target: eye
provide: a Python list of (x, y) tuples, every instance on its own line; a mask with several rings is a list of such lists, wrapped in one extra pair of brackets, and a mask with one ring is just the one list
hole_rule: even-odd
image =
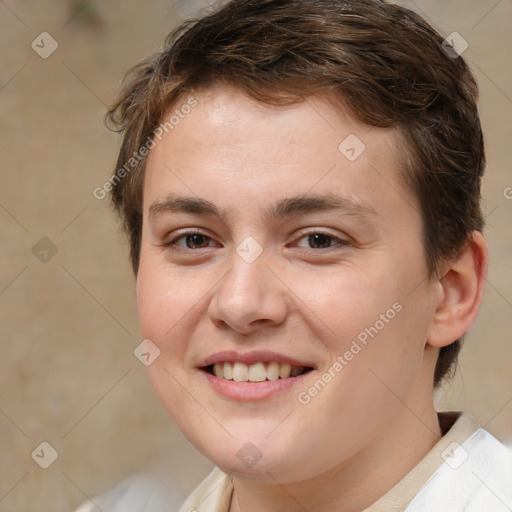
[[(176, 248), (192, 250), (203, 249), (211, 247), (212, 238), (202, 232), (196, 231), (183, 232), (164, 244), (167, 247), (172, 249)], [(328, 249), (334, 246), (344, 246), (349, 245), (349, 242), (333, 236), (327, 233), (318, 231), (316, 232), (307, 233), (300, 237), (296, 245), (300, 247), (317, 250), (324, 249)]]
[[(307, 248), (314, 249), (326, 249), (335, 245), (348, 245), (348, 241), (342, 240), (323, 232), (316, 232), (303, 235), (299, 240), (305, 240), (308, 245)], [(304, 247), (304, 245), (299, 243), (298, 245)]]
[[(165, 243), (165, 247), (170, 247), (175, 246), (180, 247), (186, 249), (200, 249), (209, 247), (210, 237), (200, 232), (189, 232), (187, 233), (183, 233), (169, 241)], [(181, 241), (183, 243), (177, 243)]]

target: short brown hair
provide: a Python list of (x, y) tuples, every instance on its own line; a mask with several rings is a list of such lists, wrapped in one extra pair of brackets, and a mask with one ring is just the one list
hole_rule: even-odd
[[(441, 260), (456, 256), (474, 230), (482, 231), (484, 223), (480, 207), (481, 178), (485, 165), (483, 138), (476, 103), (478, 92), (475, 80), (464, 60), (443, 46), (443, 38), (427, 23), (411, 10), (379, 0), (233, 0), (200, 19), (185, 22), (167, 36), (163, 50), (137, 65), (126, 74), (122, 94), (107, 114), (107, 119), (124, 135), (116, 167), (120, 170), (147, 141), (151, 141), (155, 130), (170, 108), (192, 91), (220, 83), (234, 87), (258, 101), (270, 105), (296, 104), (311, 95), (332, 94), (361, 121), (372, 126), (398, 128), (403, 149), (402, 175), (419, 201), (423, 223), (423, 239), (427, 265), (431, 278)], [(132, 267), (136, 275), (139, 263), (142, 225), (142, 192), (146, 158), (140, 158), (123, 178), (113, 181), (112, 200), (129, 238)], [(434, 376), (436, 386), (447, 376), (456, 361), (461, 345), (462, 338), (441, 349)]]

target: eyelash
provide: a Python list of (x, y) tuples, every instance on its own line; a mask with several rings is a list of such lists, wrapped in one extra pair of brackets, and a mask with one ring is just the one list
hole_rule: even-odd
[[(213, 239), (201, 231), (188, 231), (180, 234), (169, 241), (164, 243), (163, 246), (172, 250), (197, 251), (201, 249), (208, 249), (209, 247), (194, 249), (176, 246), (176, 242), (189, 236), (199, 235), (209, 240)], [(336, 244), (321, 248), (317, 248), (307, 247), (311, 251), (318, 252), (333, 248), (337, 245), (342, 247), (350, 245), (350, 242), (333, 236), (323, 231), (313, 231), (302, 234), (299, 240), (316, 235), (324, 235), (331, 241), (337, 242)]]

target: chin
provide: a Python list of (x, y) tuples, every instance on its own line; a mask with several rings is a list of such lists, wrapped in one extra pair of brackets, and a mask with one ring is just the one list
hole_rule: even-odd
[(295, 475), (290, 472), (290, 468), (287, 463), (283, 464), (286, 459), (273, 457), (270, 459), (267, 457), (263, 457), (252, 465), (231, 457), (219, 456), (214, 455), (208, 458), (225, 473), (230, 475), (231, 477), (256, 481), (264, 483), (275, 484), (276, 480), (282, 483), (288, 483), (302, 479), (304, 475)]
[(259, 433), (253, 437), (254, 441), (250, 441), (253, 431), (247, 430), (243, 440), (225, 435), (218, 437), (212, 435), (205, 437), (203, 431), (200, 439), (196, 437), (185, 434), (191, 443), (208, 459), (225, 473), (234, 477), (274, 484), (278, 481), (284, 484), (308, 479), (317, 471), (319, 475), (325, 468), (323, 463), (316, 464), (311, 455), (315, 453), (314, 446), (305, 447), (299, 440), (293, 441), (294, 437), (289, 433), (274, 438), (275, 433), (268, 437), (269, 429), (267, 429), (264, 437)]

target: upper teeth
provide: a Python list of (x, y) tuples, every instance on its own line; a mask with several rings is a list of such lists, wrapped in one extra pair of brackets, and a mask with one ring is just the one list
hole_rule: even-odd
[(250, 381), (253, 382), (261, 382), (265, 380), (274, 380), (287, 378), (291, 376), (297, 376), (301, 374), (305, 371), (306, 367), (300, 366), (292, 366), (286, 363), (269, 362), (271, 363), (258, 362), (250, 365), (239, 362), (225, 362), (223, 363), (215, 363), (213, 366), (213, 372), (217, 377), (240, 382)]

